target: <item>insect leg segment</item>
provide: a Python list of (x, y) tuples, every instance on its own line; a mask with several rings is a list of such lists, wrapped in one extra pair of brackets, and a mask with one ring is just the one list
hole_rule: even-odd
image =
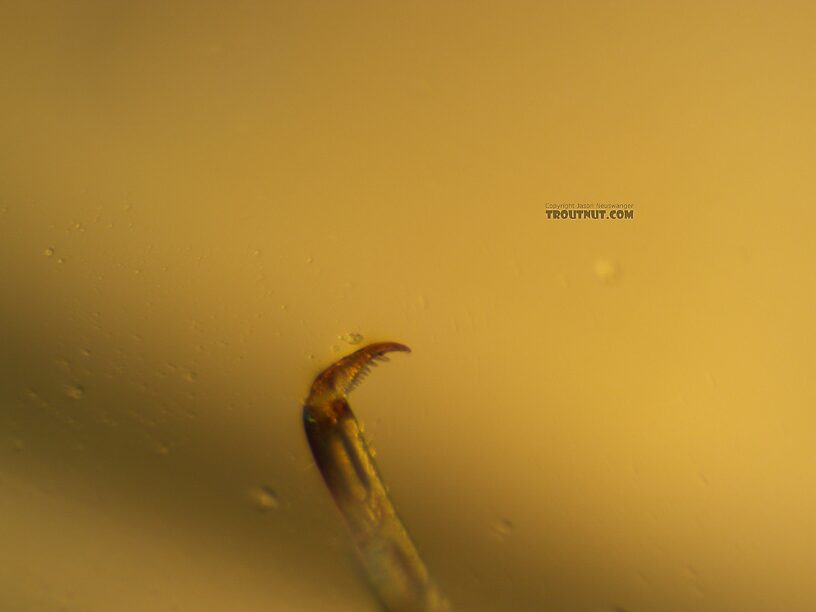
[(435, 586), (423, 561), (395, 510), (358, 422), (345, 397), (365, 376), (377, 360), (385, 360), (385, 353), (392, 351), (409, 351), (408, 347), (390, 341), (366, 346), (336, 362), (316, 377), (303, 410), (305, 432), (317, 465), (329, 490), (351, 531), (358, 554), (373, 587), (386, 609), (392, 612), (439, 612), (449, 609), (447, 602)]

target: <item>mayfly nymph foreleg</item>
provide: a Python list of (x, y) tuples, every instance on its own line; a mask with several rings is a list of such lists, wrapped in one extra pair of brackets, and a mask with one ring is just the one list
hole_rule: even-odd
[(339, 360), (320, 373), (314, 381), (303, 409), (304, 428), (313, 455), (326, 484), (351, 531), (355, 546), (370, 581), (385, 609), (391, 612), (436, 612), (450, 609), (448, 604), (434, 584), (424, 563), (394, 508), (357, 420), (347, 401), (347, 396), (379, 360), (387, 361), (386, 353), (397, 351), (410, 352), (409, 347), (393, 342), (382, 342), (368, 345)]

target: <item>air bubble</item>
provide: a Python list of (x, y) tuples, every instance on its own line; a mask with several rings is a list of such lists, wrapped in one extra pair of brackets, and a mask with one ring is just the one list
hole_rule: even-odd
[(55, 249), (51, 247), (44, 249), (44, 255), (48, 257), (52, 257), (55, 253)]

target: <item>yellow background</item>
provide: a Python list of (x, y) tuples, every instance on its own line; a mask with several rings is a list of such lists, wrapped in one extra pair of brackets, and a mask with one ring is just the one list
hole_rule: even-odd
[[(313, 464), (300, 424), (300, 406), (314, 374), (353, 347), (341, 335), (405, 342), (414, 352), (378, 369), (352, 398), (403, 517), (436, 579), (459, 611), (644, 612), (813, 611), (816, 607), (816, 436), (813, 315), (816, 10), (811, 2), (89, 2), (0, 2), (0, 578), (0, 609), (12, 611), (376, 610), (354, 560), (345, 528)], [(616, 222), (546, 220), (545, 205), (557, 202), (631, 202), (636, 219)]]

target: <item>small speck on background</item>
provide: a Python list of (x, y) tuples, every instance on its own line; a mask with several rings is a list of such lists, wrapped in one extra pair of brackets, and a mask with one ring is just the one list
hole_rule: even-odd
[(279, 498), (277, 493), (270, 485), (262, 485), (252, 490), (251, 495), (251, 499), (258, 510), (262, 512), (267, 512), (278, 508), (280, 504)]
[(615, 284), (619, 281), (620, 273), (620, 269), (618, 265), (609, 259), (603, 258), (598, 258), (594, 263), (594, 272), (599, 281), (606, 284)]

